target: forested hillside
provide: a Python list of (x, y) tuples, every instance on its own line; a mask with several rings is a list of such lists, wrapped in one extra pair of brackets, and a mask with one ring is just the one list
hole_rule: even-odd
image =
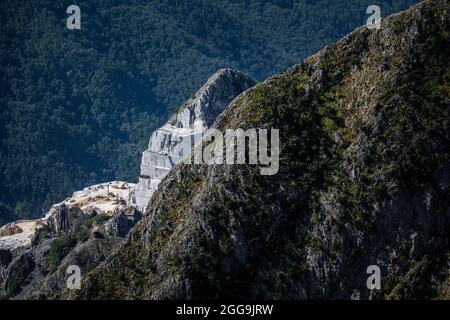
[(18, 217), (14, 213), (11, 208), (0, 202), (0, 225), (2, 225), (12, 221), (17, 220)]
[[(297, 62), (365, 22), (368, 16), (365, 11), (372, 1), (342, 0), (338, 1), (230, 0), (213, 1), (209, 0), (101, 1), (3, 0), (0, 5), (0, 202), (5, 204), (0, 214), (13, 210), (22, 217), (39, 215), (50, 205), (65, 198), (69, 193), (86, 185), (111, 179), (136, 180), (141, 154), (152, 131), (214, 72), (221, 67), (237, 68), (260, 80)], [(71, 3), (81, 7), (81, 30), (67, 30), (66, 25), (66, 9)], [(383, 16), (403, 9), (419, 1), (400, 0), (396, 1), (379, 1)]]

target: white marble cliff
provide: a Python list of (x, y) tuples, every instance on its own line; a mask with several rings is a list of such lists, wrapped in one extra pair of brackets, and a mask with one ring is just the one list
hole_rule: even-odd
[(170, 118), (167, 123), (157, 130), (151, 136), (148, 149), (143, 152), (140, 177), (135, 192), (135, 205), (140, 211), (144, 212), (153, 194), (156, 190), (160, 182), (174, 166), (187, 156), (186, 145), (190, 145), (192, 141), (198, 141), (193, 137), (198, 137), (211, 126), (220, 113), (227, 107), (229, 103), (241, 93), (255, 85), (255, 81), (246, 74), (230, 69), (220, 69), (198, 90), (194, 97), (189, 100), (174, 114)]

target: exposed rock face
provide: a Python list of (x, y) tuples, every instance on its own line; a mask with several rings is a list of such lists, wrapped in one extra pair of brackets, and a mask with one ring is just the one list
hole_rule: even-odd
[(67, 272), (69, 266), (75, 265), (80, 267), (82, 276), (94, 268), (100, 263), (106, 260), (118, 246), (122, 240), (121, 238), (111, 237), (103, 238), (92, 238), (82, 243), (77, 244), (54, 269), (49, 270), (48, 254), (54, 239), (45, 239), (34, 247), (15, 254), (15, 258), (6, 265), (0, 265), (0, 298), (19, 299), (54, 299), (60, 296), (60, 294), (66, 287), (68, 275)]
[(40, 228), (46, 223), (45, 219), (38, 219), (36, 220), (21, 220), (15, 221), (0, 227), (0, 249), (11, 249), (13, 250), (19, 247), (27, 246), (31, 244), (34, 235), (36, 231)]
[(6, 270), (10, 264), (13, 259), (13, 255), (11, 251), (9, 250), (4, 249), (0, 249), (0, 283), (4, 283), (3, 282), (6, 277), (5, 272), (6, 274)]
[(12, 259), (12, 255), (10, 251), (8, 250), (0, 249), (0, 265), (3, 266), (5, 265), (6, 266), (10, 263)]
[(112, 217), (122, 212), (130, 212), (130, 215), (126, 215), (128, 222), (128, 228), (122, 224), (122, 234), (125, 229), (129, 230), (140, 218), (138, 214), (134, 214), (133, 204), (135, 188), (135, 184), (119, 181), (112, 181), (87, 187), (82, 190), (74, 192), (72, 196), (59, 203), (53, 205), (44, 218), (33, 220), (20, 220), (12, 222), (0, 227), (0, 249), (10, 249), (14, 250), (18, 248), (30, 245), (37, 230), (48, 224), (55, 234), (61, 235), (74, 232), (77, 227), (89, 216), (96, 214)]
[[(177, 165), (164, 179), (153, 196), (143, 221), (131, 230), (126, 240), (110, 259), (85, 277), (80, 292), (66, 292), (62, 297), (92, 299), (184, 299), (188, 298), (303, 299), (397, 299), (449, 297), (450, 235), (450, 111), (449, 106), (450, 2), (446, 0), (428, 0), (403, 13), (384, 19), (381, 30), (360, 29), (289, 70), (251, 89), (233, 101), (213, 125), (220, 130), (242, 128), (280, 128), (280, 170), (275, 176), (261, 176), (257, 167), (217, 165)], [(366, 286), (367, 268), (370, 264), (381, 267), (381, 290), (371, 290)]]
[(5, 281), (4, 288), (9, 295), (13, 295), (19, 293), (21, 290), (22, 286), (27, 280), (32, 272), (35, 265), (34, 261), (31, 256), (32, 255), (26, 254), (21, 255), (11, 263), (10, 271)]
[(73, 233), (78, 225), (79, 225), (86, 219), (86, 215), (80, 210), (82, 209), (74, 208), (72, 209), (67, 207), (64, 203), (54, 209), (53, 214), (49, 218), (47, 222), (49, 227), (57, 234), (62, 235), (62, 234)]
[(200, 134), (208, 129), (217, 117), (236, 96), (254, 85), (255, 81), (245, 74), (231, 69), (221, 69), (208, 79), (204, 86), (171, 117), (166, 124), (154, 132), (151, 136), (148, 149), (143, 152), (139, 182), (136, 189), (136, 206), (141, 211), (145, 211), (151, 197), (160, 182), (176, 164), (180, 162), (189, 152), (189, 148)]
[(142, 215), (136, 208), (130, 206), (134, 192), (134, 185), (118, 181), (114, 181), (91, 186), (76, 192), (70, 197), (60, 203), (53, 205), (44, 218), (35, 220), (23, 221), (15, 221), (0, 228), (0, 299), (5, 298), (15, 299), (38, 298), (46, 299), (58, 296), (66, 288), (67, 267), (71, 265), (78, 265), (82, 272), (88, 272), (111, 255), (113, 249), (117, 247), (132, 227), (141, 219)]
[(105, 223), (104, 227), (106, 233), (112, 236), (119, 237), (125, 237), (133, 226), (142, 219), (142, 213), (134, 208), (128, 208), (130, 209), (120, 211), (113, 216), (109, 221)]
[(22, 233), (23, 231), (21, 227), (17, 225), (11, 224), (12, 225), (8, 225), (8, 227), (0, 229), (0, 237), (5, 237), (12, 236), (16, 234)]
[(0, 249), (0, 298), (19, 299), (42, 299), (57, 298), (66, 287), (67, 269), (70, 265), (79, 266), (82, 274), (89, 272), (100, 263), (106, 260), (123, 240), (123, 238), (128, 232), (141, 218), (142, 214), (133, 207), (127, 208), (122, 210), (118, 207), (112, 217), (102, 214), (97, 214), (95, 210), (88, 214), (75, 207), (71, 208), (62, 204), (54, 208), (53, 212), (48, 218), (46, 226), (36, 230), (32, 240), (28, 245), (12, 247), (8, 250)]

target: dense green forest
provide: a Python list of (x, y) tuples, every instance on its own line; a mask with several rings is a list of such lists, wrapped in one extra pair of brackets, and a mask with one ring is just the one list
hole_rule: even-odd
[(13, 210), (3, 203), (0, 202), (0, 226), (9, 222), (14, 221), (18, 219), (18, 217), (13, 211)]
[[(139, 173), (140, 154), (145, 148), (152, 130), (159, 125), (213, 73), (221, 67), (237, 68), (261, 80), (292, 65), (364, 23), (368, 16), (366, 9), (374, 1), (340, 0), (190, 0), (129, 0), (72, 0), (68, 1), (40, 0), (3, 0), (0, 5), (0, 202), (0, 224), (15, 218), (12, 210), (21, 217), (40, 216), (51, 204), (62, 200), (72, 192), (87, 185), (114, 179), (135, 181)], [(419, 1), (409, 0), (385, 1), (376, 2), (381, 7), (383, 16), (402, 10)], [(71, 3), (81, 7), (81, 30), (66, 29), (67, 8)]]

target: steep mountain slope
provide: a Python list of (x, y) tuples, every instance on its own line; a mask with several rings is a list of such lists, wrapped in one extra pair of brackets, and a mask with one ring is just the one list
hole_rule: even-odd
[[(158, 0), (103, 1), (77, 0), (76, 4), (81, 8), (81, 30), (66, 30), (66, 9), (74, 1), (32, 0), (3, 0), (0, 10), (0, 200), (21, 216), (40, 216), (53, 203), (61, 201), (67, 195), (88, 185), (112, 180), (131, 181), (138, 176), (140, 153), (145, 149), (150, 133), (156, 128), (213, 73), (220, 68), (231, 67), (245, 71), (260, 80), (289, 66), (365, 22), (367, 6), (372, 3), (368, 0), (323, 0), (313, 4), (309, 1), (261, 0), (238, 1), (230, 0), (194, 0), (190, 1)], [(379, 1), (384, 15), (407, 7), (418, 0)]]
[[(450, 47), (450, 3), (445, 0), (427, 0), (405, 12), (385, 19), (380, 30), (361, 28), (298, 65), (245, 92), (232, 102), (214, 125), (223, 132), (226, 128), (278, 128), (280, 132), (280, 170), (275, 176), (261, 176), (257, 166), (195, 165), (180, 164), (162, 181), (158, 190), (153, 196), (145, 218), (132, 230), (123, 246), (107, 261), (84, 277), (81, 291), (66, 291), (62, 297), (87, 299), (120, 298), (166, 299), (171, 298), (290, 298), (299, 299), (328, 298), (425, 298), (444, 297), (448, 291), (450, 234), (450, 109)], [(366, 268), (378, 264), (382, 273), (382, 290), (368, 290)]]

